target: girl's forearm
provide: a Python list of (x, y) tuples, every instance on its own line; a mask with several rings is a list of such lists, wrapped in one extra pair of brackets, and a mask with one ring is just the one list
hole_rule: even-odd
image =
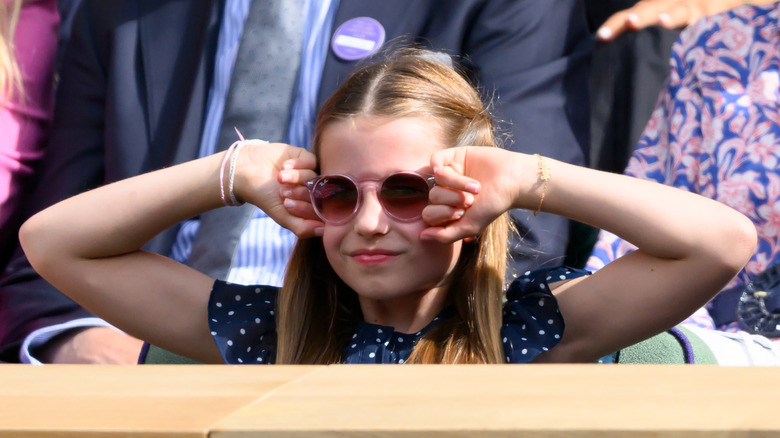
[[(626, 176), (597, 171), (568, 164), (543, 157), (550, 173), (542, 206), (542, 210), (574, 219), (617, 234), (649, 254), (660, 258), (679, 259), (695, 256), (712, 258), (729, 266), (736, 266), (738, 270), (752, 253), (755, 244), (755, 228), (745, 216), (718, 202), (680, 189)], [(524, 172), (532, 178), (533, 191), (524, 202), (523, 208), (536, 209), (538, 205), (527, 205), (540, 201), (544, 188), (539, 175), (537, 157), (527, 156), (523, 162)]]
[[(622, 257), (590, 276), (561, 285), (554, 291), (567, 326), (560, 344), (541, 360), (556, 361), (591, 361), (660, 332), (680, 322), (713, 297), (743, 266), (753, 253), (756, 243), (755, 227), (745, 216), (716, 201), (672, 187), (627, 176), (607, 173), (570, 165), (545, 158), (550, 174), (542, 210), (574, 219), (614, 233), (636, 245), (640, 250)], [(522, 198), (527, 208), (536, 208), (545, 187), (539, 183), (536, 158), (525, 156), (526, 181), (533, 189)]]
[(109, 257), (128, 253), (137, 250), (158, 233), (186, 219), (222, 205), (220, 196), (219, 173), (222, 154), (216, 154), (208, 157), (124, 180), (87, 192), (61, 202), (35, 215), (24, 224), (20, 232), (20, 239), (27, 254), (33, 264), (41, 256), (47, 259), (78, 258), (87, 259)]
[(208, 329), (206, 310), (212, 279), (190, 268), (163, 257), (139, 250), (147, 241), (160, 232), (185, 219), (220, 206), (219, 170), (223, 153), (114, 183), (79, 195), (61, 202), (33, 216), (21, 229), (20, 240), (32, 266), (53, 285), (87, 309), (131, 335), (200, 361), (219, 363), (221, 359)]

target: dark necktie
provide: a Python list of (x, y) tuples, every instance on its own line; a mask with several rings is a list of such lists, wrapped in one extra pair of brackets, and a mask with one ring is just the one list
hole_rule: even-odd
[[(249, 9), (235, 63), (216, 150), (224, 150), (237, 139), (234, 126), (248, 139), (256, 138), (274, 142), (284, 141), (288, 127), (300, 61), (304, 13), (301, 0), (254, 0)], [(241, 207), (226, 207), (204, 213), (200, 217), (200, 225), (187, 264), (214, 278), (225, 279), (229, 271), (234, 251), (241, 235), (255, 211), (254, 206), (248, 204)]]

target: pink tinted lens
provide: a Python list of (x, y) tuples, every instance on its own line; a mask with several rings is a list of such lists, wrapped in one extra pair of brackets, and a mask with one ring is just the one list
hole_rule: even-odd
[(421, 217), (423, 210), (428, 203), (428, 198), (429, 186), (426, 180), (421, 176), (414, 174), (404, 174), (403, 173), (393, 175), (387, 178), (382, 185), (380, 199), (386, 211), (391, 215), (399, 219), (406, 220), (411, 220)]
[(350, 180), (341, 176), (329, 176), (321, 179), (317, 182), (312, 191), (313, 205), (321, 217), (328, 221), (335, 222), (340, 222), (346, 220), (355, 211), (358, 198), (357, 186)]

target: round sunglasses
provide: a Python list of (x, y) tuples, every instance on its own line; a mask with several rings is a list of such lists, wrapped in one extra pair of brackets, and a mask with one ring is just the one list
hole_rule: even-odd
[(411, 222), (421, 218), (423, 209), (429, 202), (428, 195), (430, 190), (434, 185), (434, 175), (415, 172), (399, 172), (380, 179), (369, 179), (357, 180), (354, 176), (343, 174), (322, 175), (305, 183), (310, 193), (311, 202), (317, 215), (326, 223), (336, 225), (344, 224), (353, 218), (362, 204), (364, 186), (369, 184), (374, 186), (377, 194), (377, 198), (386, 214), (395, 220), (401, 222)]

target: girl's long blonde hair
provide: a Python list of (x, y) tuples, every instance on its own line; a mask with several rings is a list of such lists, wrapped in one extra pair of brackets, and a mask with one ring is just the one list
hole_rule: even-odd
[[(416, 49), (403, 49), (360, 69), (344, 83), (324, 105), (318, 117), (313, 147), (316, 154), (323, 130), (331, 123), (359, 116), (402, 117), (422, 117), (439, 124), (450, 136), (443, 141), (456, 146), (468, 145), (496, 146), (493, 122), (476, 90), (449, 64), (449, 56)], [(502, 345), (499, 338), (502, 315), (503, 286), (507, 253), (508, 221), (505, 214), (488, 227), (472, 242), (463, 244), (448, 294), (448, 302), (456, 309), (455, 316), (437, 326), (418, 342), (407, 363), (497, 363), (503, 360)], [(346, 346), (358, 323), (363, 320), (357, 296), (334, 272), (328, 261), (320, 238), (299, 240), (294, 250), (279, 298), (277, 363), (296, 364), (324, 364), (341, 362)]]
[(6, 102), (11, 100), (12, 97), (20, 95), (23, 91), (21, 74), (14, 53), (13, 38), (18, 21), (22, 3), (22, 0), (15, 0), (10, 4), (4, 1), (0, 0), (0, 108), (4, 106)]

